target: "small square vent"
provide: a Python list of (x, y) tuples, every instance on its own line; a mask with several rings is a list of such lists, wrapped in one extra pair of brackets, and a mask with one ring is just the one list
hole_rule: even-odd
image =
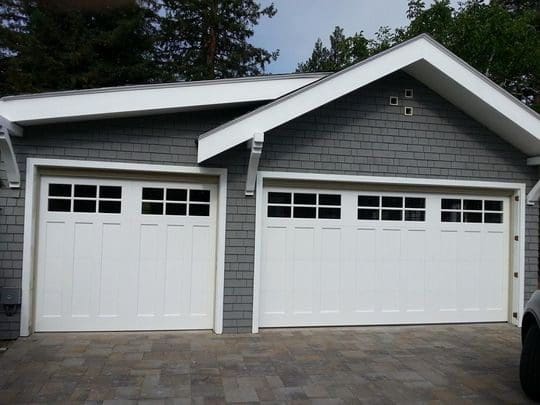
[(413, 107), (404, 107), (404, 115), (408, 116), (412, 116), (413, 114)]
[(397, 96), (391, 96), (389, 99), (389, 104), (392, 106), (397, 106), (399, 104), (399, 100)]
[(404, 93), (404, 97), (407, 98), (413, 98), (413, 89), (405, 89)]

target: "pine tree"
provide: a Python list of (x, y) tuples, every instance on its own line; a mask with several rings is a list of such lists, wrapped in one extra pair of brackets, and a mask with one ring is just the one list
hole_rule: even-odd
[(307, 61), (298, 64), (297, 72), (327, 71), (326, 72), (336, 71), (353, 64), (369, 56), (368, 44), (368, 40), (364, 37), (362, 32), (356, 33), (351, 37), (347, 37), (341, 27), (336, 26), (329, 38), (330, 48), (325, 47), (320, 37), (316, 42), (311, 56)]
[(273, 5), (263, 8), (254, 0), (163, 0), (163, 11), (164, 17), (161, 22), (160, 60), (164, 69), (173, 79), (195, 80), (247, 76), (263, 73), (266, 65), (277, 58), (278, 51), (271, 52), (254, 46), (247, 41), (254, 35), (254, 27), (262, 17), (273, 17), (277, 11)]
[(154, 43), (156, 32), (156, 5), (153, 0), (145, 0), (143, 4), (133, 0), (103, 0), (99, 2), (76, 2), (68, 0), (4, 0), (0, 12), (0, 76), (2, 94), (88, 88), (150, 82), (159, 79), (159, 69), (154, 60)]

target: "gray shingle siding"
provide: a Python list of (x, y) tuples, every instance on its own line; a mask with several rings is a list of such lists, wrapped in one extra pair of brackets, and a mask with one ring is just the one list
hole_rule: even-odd
[[(301, 172), (522, 182), (530, 188), (538, 178), (536, 169), (526, 166), (526, 156), (445, 101), (421, 84), (405, 74), (397, 73), (294, 120), (266, 134), (260, 169)], [(55, 158), (188, 165), (196, 165), (196, 139), (203, 132), (242, 113), (242, 108), (217, 113), (212, 111), (26, 128), (25, 137), (13, 139), (23, 177), (27, 157)], [(253, 268), (255, 237), (255, 199), (244, 196), (246, 171), (249, 154), (243, 144), (210, 160), (206, 165), (228, 168), (228, 188), (225, 263), (224, 332), (249, 332), (251, 328), (253, 293)], [(22, 234), (24, 210), (24, 181), (21, 190), (8, 190), (3, 180), (0, 196), (0, 286), (20, 286), (22, 262)], [(526, 242), (526, 299), (537, 286), (538, 252), (538, 206), (527, 207)], [(0, 338), (12, 338), (18, 335), (19, 317), (6, 318), (0, 307)], [(390, 94), (399, 96), (401, 105), (397, 107), (387, 105)], [(402, 110), (404, 105), (415, 107), (413, 117), (404, 116)], [(414, 99), (403, 99), (404, 88), (414, 88)]]

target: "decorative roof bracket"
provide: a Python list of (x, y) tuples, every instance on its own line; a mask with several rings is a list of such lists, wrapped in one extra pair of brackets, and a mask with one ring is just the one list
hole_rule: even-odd
[(7, 178), (10, 188), (19, 188), (21, 184), (19, 168), (18, 167), (15, 154), (11, 140), (11, 136), (22, 136), (23, 132), (23, 128), (15, 124), (0, 116), (0, 155), (4, 163)]
[(537, 182), (530, 191), (527, 195), (527, 204), (532, 205), (533, 205), (540, 200), (540, 180), (537, 181)]
[(253, 196), (255, 193), (257, 174), (260, 158), (262, 152), (264, 141), (264, 133), (255, 133), (252, 138), (249, 142), (248, 146), (250, 149), (250, 156), (246, 181), (245, 196)]

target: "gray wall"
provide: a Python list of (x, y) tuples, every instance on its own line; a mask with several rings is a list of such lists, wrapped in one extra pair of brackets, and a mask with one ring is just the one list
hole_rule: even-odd
[[(405, 74), (397, 73), (318, 109), (266, 134), (260, 170), (269, 170), (388, 176), (473, 179), (479, 180), (525, 182), (530, 188), (538, 177), (535, 170), (526, 166), (525, 156), (416, 81)], [(45, 126), (27, 129), (24, 138), (14, 140), (18, 160), (24, 177), (24, 163), (27, 157), (103, 160), (188, 165), (196, 165), (196, 139), (201, 133), (246, 111), (246, 108), (217, 112), (211, 111), (71, 124)], [(226, 332), (247, 332), (251, 331), (255, 208), (255, 200), (244, 196), (248, 152), (243, 144), (207, 162), (208, 166), (225, 167), (229, 170), (228, 185), (225, 279), (224, 327)], [(0, 286), (20, 286), (22, 259), (23, 190), (8, 190), (4, 181), (0, 191), (0, 279)], [(526, 282), (526, 299), (536, 287), (538, 262), (538, 207), (527, 207)], [(402, 95), (405, 88), (413, 88), (415, 98), (405, 103), (414, 107), (414, 117), (405, 117), (399, 107), (388, 106), (388, 96)], [(12, 338), (18, 335), (19, 317), (6, 318), (0, 307), (0, 338)]]

